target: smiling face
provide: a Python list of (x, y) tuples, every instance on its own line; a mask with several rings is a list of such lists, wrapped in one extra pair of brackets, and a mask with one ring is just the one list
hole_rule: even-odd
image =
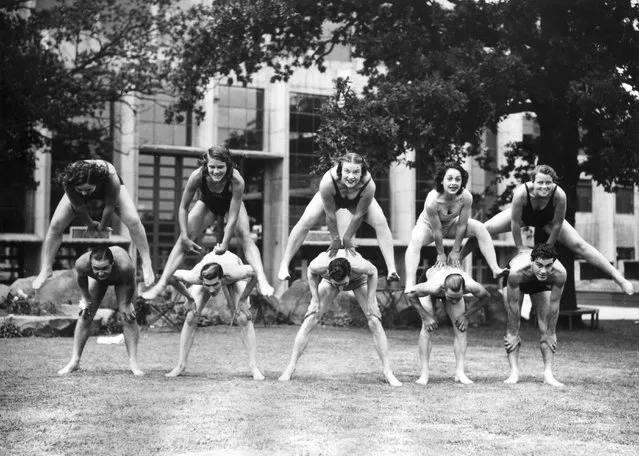
[(553, 265), (555, 260), (550, 258), (536, 258), (532, 263), (532, 271), (536, 278), (540, 281), (546, 281), (554, 269)]
[(102, 281), (107, 279), (111, 273), (113, 268), (113, 263), (107, 259), (101, 260), (91, 259), (91, 267), (94, 274), (97, 280)]
[(451, 195), (456, 195), (460, 190), (462, 186), (462, 178), (461, 174), (458, 170), (453, 168), (449, 168), (446, 172), (441, 182), (445, 193)]
[(533, 191), (536, 196), (542, 197), (548, 197), (551, 193), (554, 186), (553, 178), (549, 174), (537, 173), (533, 182)]
[(342, 164), (341, 177), (342, 175), (341, 181), (347, 188), (352, 188), (357, 185), (360, 181), (362, 176), (362, 167), (360, 164), (356, 164), (344, 162)]
[(93, 184), (86, 183), (82, 184), (75, 187), (75, 191), (79, 194), (83, 196), (87, 196), (93, 193), (96, 189), (96, 185), (91, 185)]
[(216, 159), (210, 158), (207, 163), (207, 169), (210, 176), (214, 182), (219, 182), (226, 176), (228, 169), (228, 165), (223, 161)]

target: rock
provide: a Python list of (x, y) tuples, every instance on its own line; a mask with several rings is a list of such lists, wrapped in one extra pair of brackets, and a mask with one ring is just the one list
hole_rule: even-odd
[(10, 291), (10, 287), (6, 285), (2, 284), (0, 284), (0, 302), (3, 302), (6, 298)]
[(72, 337), (75, 329), (76, 319), (68, 316), (37, 316), (15, 315), (10, 315), (5, 317), (0, 318), (0, 325), (10, 322), (20, 329), (21, 332), (31, 332), (33, 335), (41, 337)]
[[(60, 310), (62, 304), (77, 304), (82, 296), (79, 288), (76, 284), (73, 269), (54, 271), (52, 275), (43, 285), (38, 291), (33, 290), (32, 286), (35, 276), (15, 280), (10, 288), (10, 292), (15, 295), (20, 288), (26, 294), (43, 303), (49, 302), (54, 304)], [(117, 303), (113, 287), (109, 287), (101, 304), (101, 308), (117, 309)]]

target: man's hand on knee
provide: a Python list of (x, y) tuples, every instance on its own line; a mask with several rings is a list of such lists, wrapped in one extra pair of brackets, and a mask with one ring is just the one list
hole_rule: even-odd
[(552, 334), (554, 335), (550, 335), (542, 336), (540, 340), (540, 345), (546, 343), (554, 354), (557, 348), (557, 339), (556, 334)]
[(519, 335), (506, 334), (504, 338), (504, 343), (507, 353), (510, 353), (516, 349), (521, 345), (521, 339)]
[(424, 313), (423, 317), (422, 315), (423, 324), (424, 328), (429, 332), (431, 332), (436, 329), (437, 329), (438, 325), (438, 322), (436, 318), (425, 312)]

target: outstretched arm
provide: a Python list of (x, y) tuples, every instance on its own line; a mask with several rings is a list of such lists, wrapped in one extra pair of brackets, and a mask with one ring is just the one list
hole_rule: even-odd
[(352, 240), (360, 226), (374, 198), (376, 186), (371, 177), (370, 180), (363, 192), (359, 201), (352, 219), (343, 237), (343, 247), (350, 253), (354, 253), (355, 246)]
[(460, 213), (457, 224), (455, 238), (452, 249), (448, 257), (448, 260), (451, 266), (461, 268), (460, 259), (461, 244), (467, 230), (468, 222), (470, 218), (472, 203), (472, 194), (465, 189), (462, 194), (461, 203), (462, 204)]
[(227, 251), (231, 240), (234, 234), (242, 202), (244, 192), (245, 184), (244, 180), (237, 170), (234, 170), (231, 179), (232, 197), (228, 213), (228, 217), (224, 229), (223, 240), (214, 249), (215, 254), (222, 254)]
[(466, 308), (465, 312), (456, 319), (455, 324), (460, 331), (465, 331), (468, 327), (468, 321), (471, 316), (487, 305), (491, 294), (480, 284), (466, 276), (465, 278), (466, 285), (465, 287), (465, 291), (472, 294), (478, 299)]
[(339, 234), (336, 215), (335, 194), (329, 170), (323, 177), (320, 183), (319, 191), (325, 211), (327, 225), (331, 238), (331, 243), (328, 248), (329, 254), (331, 257), (335, 255), (340, 248), (342, 248), (342, 241)]
[(434, 267), (438, 268), (446, 266), (447, 259), (444, 248), (441, 224), (437, 210), (437, 204), (436, 199), (431, 193), (427, 197), (425, 204), (427, 218), (431, 226), (432, 233), (437, 254), (437, 259)]
[(178, 242), (181, 242), (185, 252), (199, 252), (202, 248), (197, 244), (188, 238), (188, 214), (189, 208), (199, 184), (203, 170), (199, 168), (190, 175), (182, 195), (178, 211), (178, 219), (180, 230), (180, 236)]
[(566, 209), (566, 195), (564, 191), (559, 187), (557, 187), (554, 195), (555, 211), (553, 218), (551, 222), (551, 227), (549, 237), (546, 244), (553, 245), (556, 243), (558, 237), (565, 219)]
[(521, 253), (524, 249), (521, 232), (522, 224), (521, 224), (523, 208), (526, 203), (526, 184), (523, 184), (515, 190), (515, 194), (513, 196), (511, 211), (511, 230), (515, 245)]
[(105, 188), (105, 203), (98, 229), (102, 231), (106, 230), (109, 226), (113, 214), (116, 206), (119, 200), (121, 185), (118, 177), (112, 164), (108, 164), (109, 171), (111, 171)]

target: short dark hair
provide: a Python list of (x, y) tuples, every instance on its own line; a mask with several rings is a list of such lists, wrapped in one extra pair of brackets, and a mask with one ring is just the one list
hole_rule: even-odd
[(106, 247), (100, 247), (92, 250), (90, 254), (90, 260), (101, 261), (108, 260), (110, 264), (114, 264), (114, 257), (112, 251), (107, 245)]
[(550, 259), (555, 260), (559, 256), (556, 250), (553, 246), (544, 243), (540, 243), (535, 245), (531, 253), (531, 260), (533, 261), (538, 258), (543, 259)]
[(88, 183), (91, 185), (97, 185), (109, 177), (110, 172), (108, 167), (100, 163), (81, 160), (69, 164), (62, 170), (57, 172), (55, 179), (59, 184), (62, 184), (65, 189), (72, 188)]
[(224, 272), (222, 267), (220, 264), (213, 262), (204, 265), (201, 269), (200, 274), (200, 278), (202, 281), (207, 280), (212, 280), (218, 278), (222, 279), (224, 276)]
[(543, 174), (547, 175), (551, 177), (554, 183), (558, 183), (557, 182), (559, 178), (556, 172), (552, 167), (548, 165), (543, 164), (535, 167), (530, 174), (530, 178), (532, 182), (534, 182), (537, 174)]
[(465, 287), (465, 280), (461, 274), (457, 273), (451, 273), (445, 278), (444, 283), (445, 289), (449, 289), (454, 292), (463, 291)]
[(331, 261), (328, 266), (328, 276), (333, 280), (337, 281), (341, 281), (350, 275), (351, 271), (351, 266), (349, 261), (344, 258), (336, 258)]
[(446, 173), (450, 169), (454, 169), (460, 172), (462, 180), (461, 186), (457, 193), (457, 195), (461, 194), (464, 190), (467, 184), (469, 176), (467, 171), (457, 162), (446, 162), (443, 166), (439, 167), (436, 173), (435, 180), (435, 188), (438, 193), (443, 193), (444, 191), (442, 182)]
[(353, 164), (360, 165), (362, 171), (361, 178), (365, 177), (369, 171), (368, 165), (365, 159), (360, 155), (356, 153), (351, 152), (345, 154), (341, 156), (337, 159), (337, 167), (336, 172), (339, 181), (342, 177), (342, 165), (344, 162)]

